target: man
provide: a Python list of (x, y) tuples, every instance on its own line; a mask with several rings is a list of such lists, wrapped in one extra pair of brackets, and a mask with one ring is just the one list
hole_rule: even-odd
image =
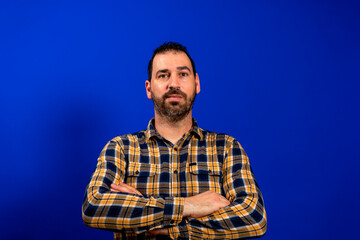
[(183, 45), (169, 42), (164, 44), (155, 50), (148, 67), (148, 79), (145, 84), (147, 97), (153, 100), (155, 116), (150, 122), (147, 129), (134, 134), (128, 134), (114, 138), (104, 148), (100, 155), (96, 169), (87, 188), (83, 204), (83, 219), (85, 224), (92, 227), (114, 231), (115, 239), (234, 239), (263, 236), (266, 231), (266, 215), (262, 196), (249, 165), (248, 157), (238, 142), (230, 136), (207, 131), (200, 128), (192, 117), (192, 107), (196, 96), (200, 91), (200, 84), (194, 62)]

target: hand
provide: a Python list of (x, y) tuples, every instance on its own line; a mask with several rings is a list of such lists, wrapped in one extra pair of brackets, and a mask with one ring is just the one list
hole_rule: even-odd
[(111, 184), (111, 191), (116, 192), (122, 192), (136, 194), (142, 196), (143, 196), (139, 191), (132, 187), (124, 183), (121, 183), (120, 181), (119, 185), (113, 184)]
[(168, 228), (158, 228), (160, 229), (156, 229), (149, 231), (152, 235), (169, 235)]
[(230, 203), (226, 198), (219, 194), (211, 191), (207, 191), (191, 197), (189, 197), (185, 198), (184, 205), (184, 209), (183, 216), (186, 217), (198, 218), (209, 215), (218, 210), (224, 207), (229, 205)]

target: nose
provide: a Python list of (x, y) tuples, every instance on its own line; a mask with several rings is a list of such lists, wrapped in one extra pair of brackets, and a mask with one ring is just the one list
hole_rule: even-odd
[(169, 81), (169, 88), (179, 88), (180, 86), (180, 81), (178, 77), (174, 74), (175, 75), (171, 75)]

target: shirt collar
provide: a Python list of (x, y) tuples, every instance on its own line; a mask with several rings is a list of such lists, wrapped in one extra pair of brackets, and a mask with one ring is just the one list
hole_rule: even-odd
[[(145, 135), (146, 135), (146, 140), (147, 142), (152, 138), (156, 137), (160, 139), (163, 137), (157, 132), (157, 131), (155, 128), (155, 123), (154, 125), (155, 120), (153, 117), (149, 122)], [(193, 125), (191, 129), (189, 131), (190, 135), (191, 133), (193, 134), (199, 138), (201, 141), (203, 138), (203, 134), (201, 130), (198, 126), (197, 122), (193, 117), (192, 122), (193, 120)]]

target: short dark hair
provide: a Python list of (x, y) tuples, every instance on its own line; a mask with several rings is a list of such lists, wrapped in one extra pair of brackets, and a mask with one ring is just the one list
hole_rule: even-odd
[(195, 77), (196, 75), (195, 64), (193, 60), (190, 56), (188, 52), (186, 47), (178, 43), (174, 42), (166, 42), (154, 50), (151, 60), (149, 61), (148, 68), (148, 80), (151, 81), (152, 72), (153, 68), (153, 61), (154, 57), (158, 54), (163, 53), (170, 51), (180, 51), (185, 53), (188, 57), (190, 59), (194, 75)]

